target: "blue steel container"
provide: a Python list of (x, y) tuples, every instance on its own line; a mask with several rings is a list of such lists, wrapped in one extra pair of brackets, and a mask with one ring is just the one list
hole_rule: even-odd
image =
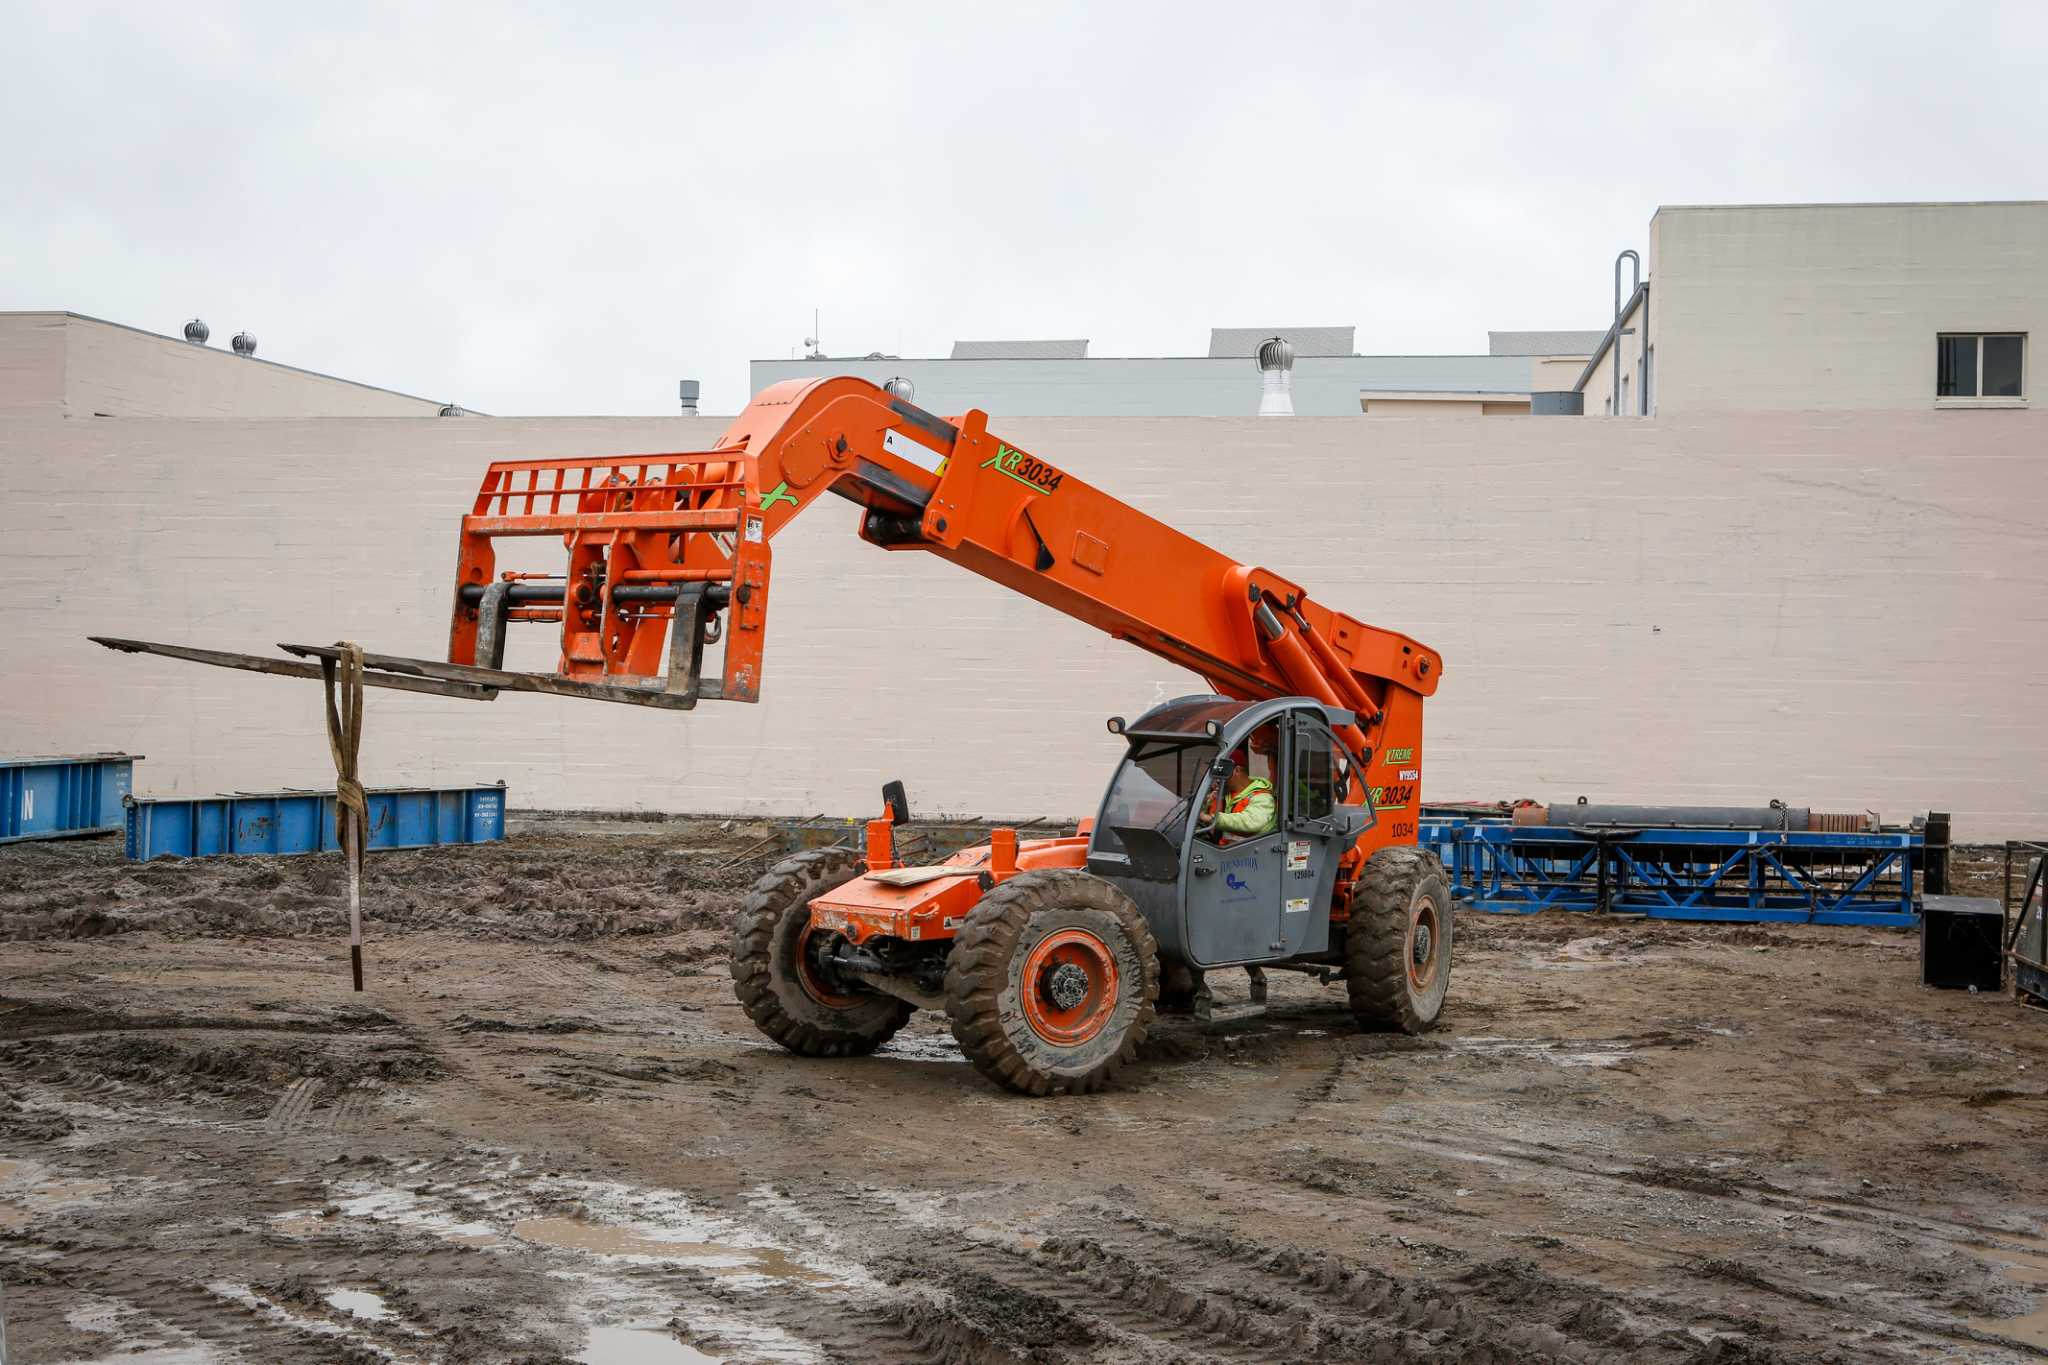
[[(130, 861), (221, 855), (293, 855), (339, 850), (333, 792), (290, 790), (271, 793), (239, 793), (199, 798), (127, 798), (125, 854)], [(367, 791), (369, 851), (494, 842), (504, 838), (504, 782), (491, 785), (453, 788), (378, 788)]]
[(114, 832), (123, 827), (122, 805), (132, 786), (132, 766), (142, 756), (117, 753), (0, 759), (0, 843)]

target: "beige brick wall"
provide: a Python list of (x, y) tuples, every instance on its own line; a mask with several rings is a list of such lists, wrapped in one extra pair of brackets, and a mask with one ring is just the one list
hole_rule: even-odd
[(0, 313), (0, 414), (8, 417), (53, 416), (62, 414), (65, 361), (65, 313)]
[[(1345, 419), (1042, 419), (997, 423), (1002, 435), (1231, 553), (1300, 579), (1329, 604), (1416, 635), (1445, 653), (1445, 685), (1429, 709), (1426, 796), (1754, 803), (1772, 796), (1825, 809), (1954, 810), (1965, 838), (2048, 834), (2048, 413), (1987, 412), (1587, 421), (1516, 417), (1434, 423)], [(348, 637), (391, 652), (440, 655), (458, 517), (490, 456), (692, 448), (719, 430), (714, 420), (10, 421), (0, 427), (0, 752), (141, 751), (140, 789), (173, 795), (330, 781), (317, 686), (101, 652), (87, 633), (127, 634), (240, 649)], [(1089, 812), (1118, 749), (1101, 722), (1194, 686), (1191, 678), (938, 560), (878, 552), (854, 539), (855, 508), (828, 500), (779, 539), (764, 703), (678, 714), (526, 696), (478, 704), (373, 692), (362, 766), (372, 783), (509, 780), (515, 806), (846, 813), (870, 808), (884, 779), (901, 775), (922, 809), (1021, 817)], [(520, 663), (552, 661), (538, 626)]]

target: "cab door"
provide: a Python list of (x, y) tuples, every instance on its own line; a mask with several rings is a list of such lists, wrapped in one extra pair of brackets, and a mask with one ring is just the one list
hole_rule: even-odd
[(1337, 865), (1363, 826), (1366, 813), (1338, 804), (1339, 777), (1334, 739), (1320, 710), (1301, 708), (1283, 719), (1282, 783), (1279, 794), (1282, 863), (1275, 939), (1278, 957), (1326, 952), (1329, 942), (1329, 915)]
[(1284, 826), (1277, 825), (1271, 833), (1222, 843), (1198, 833), (1191, 834), (1184, 894), (1186, 936), (1193, 965), (1204, 967), (1272, 960), (1287, 955), (1278, 931), (1289, 836)]
[[(1306, 708), (1279, 715), (1273, 785), (1277, 811), (1276, 828), (1267, 834), (1222, 843), (1192, 833), (1183, 894), (1186, 938), (1192, 963), (1201, 967), (1277, 960), (1328, 949), (1328, 906), (1337, 863), (1355, 835), (1351, 811), (1337, 804), (1333, 741), (1319, 709)], [(1220, 778), (1211, 773), (1197, 799), (1197, 810), (1207, 803)]]

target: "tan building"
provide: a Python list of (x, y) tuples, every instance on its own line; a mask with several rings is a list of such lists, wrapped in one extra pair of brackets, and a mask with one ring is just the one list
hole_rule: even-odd
[(175, 418), (242, 417), (436, 416), (451, 405), (239, 354), (226, 343), (208, 344), (178, 339), (69, 312), (0, 312), (0, 415), (42, 415)]
[(1650, 222), (1646, 274), (1576, 383), (1588, 415), (1685, 415), (1722, 412), (2024, 408), (2033, 398), (2034, 345), (2048, 332), (2048, 201), (1662, 207)]

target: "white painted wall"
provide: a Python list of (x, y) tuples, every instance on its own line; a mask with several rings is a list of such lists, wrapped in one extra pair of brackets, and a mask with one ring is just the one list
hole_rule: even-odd
[[(1331, 605), (1412, 633), (1445, 653), (1445, 684), (1429, 710), (1425, 789), (1431, 799), (1515, 797), (1752, 803), (1774, 796), (1824, 809), (1954, 810), (1964, 839), (2048, 832), (2048, 413), (1935, 413), (1588, 421), (1519, 417), (1447, 422), (1328, 419), (1021, 420), (998, 425), (1002, 435), (1234, 554), (1297, 577)], [(0, 752), (138, 751), (143, 792), (186, 794), (331, 782), (317, 686), (102, 652), (87, 633), (125, 634), (241, 649), (349, 638), (392, 653), (441, 654), (458, 518), (491, 456), (681, 449), (709, 443), (711, 419), (178, 421), (8, 418), (0, 441)], [(509, 780), (515, 806), (860, 813), (884, 780), (903, 776), (921, 809), (1023, 817), (1091, 811), (1118, 749), (1101, 722), (1193, 685), (1168, 667), (937, 560), (878, 552), (854, 539), (855, 508), (826, 502), (779, 539), (764, 702), (679, 714), (527, 696), (480, 704), (372, 692), (362, 767), (371, 783)], [(544, 627), (531, 627), (523, 664), (551, 663)]]

